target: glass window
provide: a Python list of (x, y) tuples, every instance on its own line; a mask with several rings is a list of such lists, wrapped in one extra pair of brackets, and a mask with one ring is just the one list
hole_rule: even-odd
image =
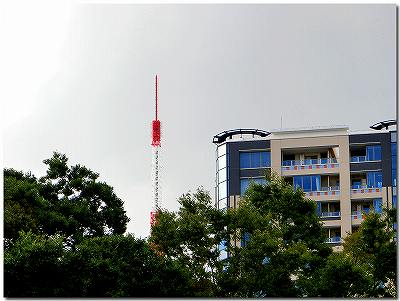
[(264, 184), (266, 183), (266, 179), (264, 178), (244, 178), (240, 179), (240, 192), (242, 196), (245, 193), (251, 182), (253, 182), (257, 184)]
[(227, 180), (227, 170), (228, 169), (224, 168), (220, 170), (219, 169), (218, 176), (218, 181), (219, 183), (223, 182)]
[(374, 145), (372, 146), (367, 146), (366, 149), (366, 160), (368, 161), (372, 161), (381, 160), (381, 146), (379, 145)]
[(271, 166), (271, 156), (270, 152), (261, 152), (262, 160), (262, 166), (268, 167)]
[(376, 145), (375, 147), (374, 145), (374, 160), (381, 160), (381, 147), (380, 145)]
[(227, 198), (225, 198), (219, 201), (219, 205), (218, 209), (226, 209), (228, 206), (227, 202)]
[(395, 187), (397, 186), (397, 172), (396, 170), (392, 170), (392, 186)]
[(397, 140), (397, 132), (391, 132), (391, 142), (396, 142)]
[(381, 214), (382, 212), (382, 199), (380, 198), (378, 199), (374, 199), (373, 203), (374, 205), (374, 211), (377, 213)]
[(250, 182), (249, 179), (241, 179), (240, 182), (241, 187), (240, 190), (241, 195), (243, 195), (247, 189), (249, 185)]
[(298, 188), (302, 188), (303, 184), (302, 186), (302, 177), (300, 176), (294, 176), (293, 186), (296, 191)]
[(270, 165), (270, 152), (240, 152), (240, 168), (256, 168), (269, 167)]
[(393, 208), (397, 208), (397, 196), (392, 196), (392, 206)]
[(391, 143), (391, 150), (392, 156), (396, 156), (397, 154), (397, 143)]
[(226, 240), (222, 240), (219, 245), (219, 250), (226, 250), (227, 247), (226, 244), (227, 241)]
[(250, 239), (250, 234), (247, 232), (245, 232), (241, 241), (241, 247), (245, 247)]
[(320, 215), (321, 213), (321, 202), (318, 201), (316, 202), (317, 206), (317, 214)]
[(262, 166), (261, 163), (261, 153), (259, 152), (255, 152), (251, 153), (251, 167), (256, 168), (256, 167), (260, 167)]
[(240, 152), (240, 168), (250, 168), (251, 166), (251, 153), (247, 152)]
[(312, 191), (320, 191), (321, 189), (321, 180), (320, 175), (314, 175), (316, 176), (312, 176)]
[(321, 189), (321, 182), (320, 175), (315, 175), (311, 176), (294, 176), (293, 185), (295, 189), (300, 188), (304, 191), (306, 192), (315, 191), (320, 191)]
[(219, 170), (225, 168), (226, 168), (226, 155), (219, 157), (218, 160), (218, 168)]
[(312, 191), (311, 186), (311, 176), (304, 176), (303, 179), (303, 191), (307, 192)]
[(381, 188), (382, 186), (382, 172), (368, 172), (367, 175), (367, 184), (369, 188)]
[(226, 154), (226, 144), (222, 144), (224, 145), (220, 145), (217, 150), (218, 157), (222, 156)]
[(227, 182), (223, 182), (218, 185), (219, 189), (218, 187), (219, 193), (219, 198), (220, 200), (226, 198), (227, 196)]

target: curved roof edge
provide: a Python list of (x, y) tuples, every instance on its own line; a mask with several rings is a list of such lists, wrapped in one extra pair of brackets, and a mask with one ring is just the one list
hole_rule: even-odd
[(224, 142), (228, 137), (232, 137), (234, 135), (241, 134), (249, 134), (256, 135), (261, 137), (265, 137), (271, 134), (270, 132), (258, 129), (234, 129), (230, 130), (224, 131), (218, 134), (213, 137), (213, 143), (217, 143), (216, 144)]
[(388, 129), (388, 127), (393, 125), (397, 125), (397, 121), (395, 120), (384, 120), (386, 121), (381, 121), (376, 123), (369, 127), (372, 129), (377, 130), (382, 130), (383, 128)]

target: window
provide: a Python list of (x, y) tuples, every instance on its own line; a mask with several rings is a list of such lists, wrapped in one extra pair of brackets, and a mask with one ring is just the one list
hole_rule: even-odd
[(227, 202), (227, 198), (225, 198), (223, 199), (218, 202), (218, 209), (223, 210), (223, 209), (227, 209), (228, 205)]
[(217, 161), (218, 161), (218, 168), (219, 170), (225, 168), (226, 166), (226, 155), (222, 155), (224, 156), (219, 157)]
[(317, 214), (320, 215), (321, 215), (322, 210), (321, 209), (321, 202), (319, 201), (316, 202), (317, 206)]
[(218, 146), (217, 151), (217, 155), (218, 157), (222, 156), (226, 154), (226, 144), (225, 144)]
[(382, 212), (382, 199), (380, 198), (378, 199), (374, 199), (373, 203), (374, 207), (374, 211), (377, 213), (381, 214)]
[(219, 193), (219, 199), (223, 199), (227, 197), (227, 182), (223, 182), (218, 185)]
[(266, 183), (266, 179), (264, 177), (262, 178), (244, 178), (240, 179), (240, 192), (242, 196), (245, 193), (251, 182), (253, 182), (257, 184), (264, 184)]
[(367, 182), (368, 188), (381, 188), (382, 186), (382, 172), (378, 171), (380, 172), (368, 172), (367, 175)]
[(219, 183), (223, 182), (227, 180), (227, 170), (228, 169), (224, 168), (218, 171), (218, 181)]
[(392, 196), (392, 206), (393, 208), (397, 208), (397, 196)]
[(294, 176), (293, 181), (293, 185), (295, 189), (300, 188), (305, 192), (316, 191), (320, 191), (321, 189), (321, 179), (320, 175), (312, 175), (308, 176)]
[(369, 161), (374, 161), (381, 160), (381, 146), (379, 145), (373, 145), (371, 146), (367, 146), (366, 149), (366, 160)]
[(240, 168), (255, 168), (270, 167), (270, 152), (262, 151), (264, 152), (240, 152)]
[(245, 247), (250, 239), (250, 234), (247, 232), (245, 232), (241, 241), (241, 247)]
[(397, 186), (397, 144), (396, 142), (392, 142), (391, 145), (391, 159), (392, 165), (391, 163), (392, 169), (392, 185), (393, 187)]

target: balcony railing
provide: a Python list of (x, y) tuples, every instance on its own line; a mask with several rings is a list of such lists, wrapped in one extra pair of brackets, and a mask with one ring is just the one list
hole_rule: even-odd
[(320, 212), (320, 216), (323, 217), (340, 217), (340, 211), (337, 211), (333, 212)]
[(351, 162), (362, 162), (367, 161), (367, 160), (366, 156), (352, 156), (351, 158)]
[(335, 191), (340, 190), (339, 186), (329, 186), (325, 187), (321, 187), (319, 191)]
[(282, 166), (292, 166), (307, 165), (324, 164), (337, 163), (337, 159), (335, 158), (323, 158), (319, 159), (314, 159), (296, 160), (288, 160), (282, 161)]
[(352, 185), (351, 187), (352, 191), (350, 192), (355, 193), (365, 193), (376, 192), (380, 192), (380, 190), (382, 187), (382, 186), (379, 182), (379, 185)]
[(337, 243), (341, 242), (341, 237), (329, 237), (331, 238), (327, 238), (326, 242), (329, 243)]

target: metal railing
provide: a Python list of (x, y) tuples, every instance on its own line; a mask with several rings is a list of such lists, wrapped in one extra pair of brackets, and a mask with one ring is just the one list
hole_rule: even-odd
[(337, 159), (335, 158), (322, 158), (320, 159), (313, 159), (295, 160), (288, 160), (282, 161), (282, 166), (290, 166), (307, 165), (320, 164), (324, 164), (337, 163)]
[(367, 161), (367, 160), (366, 156), (352, 156), (351, 158), (351, 162), (362, 162)]
[(361, 211), (352, 211), (351, 214), (353, 216), (362, 216), (363, 214), (367, 214), (374, 211), (373, 209), (365, 209)]
[(380, 183), (372, 185), (353, 185), (352, 184), (351, 189), (362, 189), (377, 188), (382, 188), (382, 184)]
[(341, 237), (330, 237), (328, 238), (327, 238), (326, 242), (329, 243), (336, 243), (341, 242)]
[(337, 211), (333, 212), (320, 212), (320, 216), (323, 217), (340, 217), (340, 211)]
[(325, 187), (321, 187), (320, 190), (316, 190), (319, 191), (336, 191), (340, 190), (339, 186), (329, 186)]
[(352, 184), (351, 189), (365, 189), (369, 187), (366, 185), (360, 185), (356, 184), (358, 185), (353, 185)]

